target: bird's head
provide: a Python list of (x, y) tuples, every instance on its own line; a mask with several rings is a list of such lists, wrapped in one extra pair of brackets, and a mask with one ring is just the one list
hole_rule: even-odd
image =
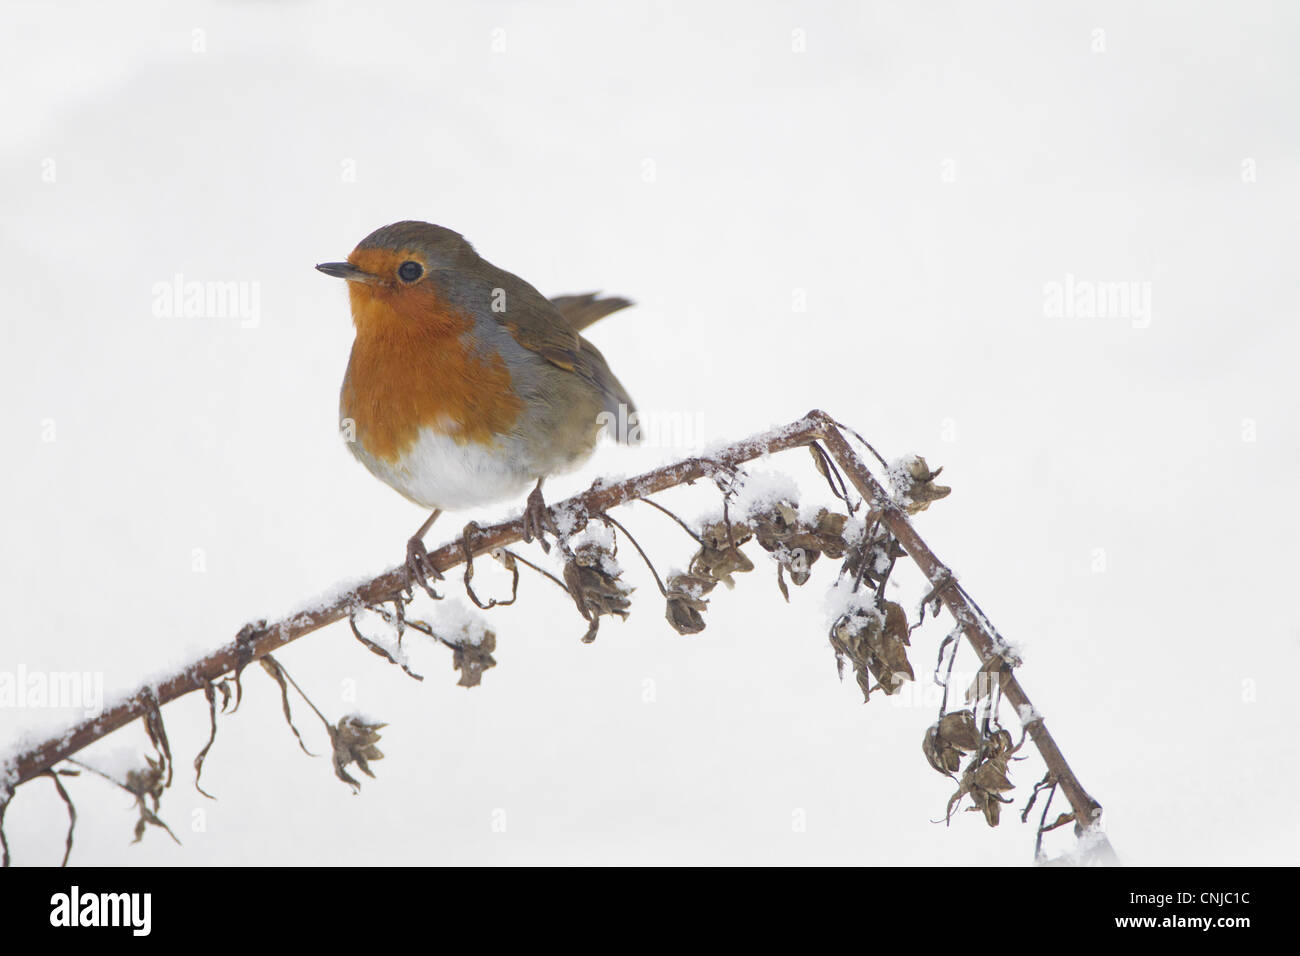
[(359, 332), (392, 324), (445, 325), (450, 318), (446, 303), (433, 280), (439, 273), (469, 269), (479, 260), (471, 245), (457, 232), (422, 221), (404, 221), (381, 227), (363, 239), (345, 261), (318, 264), (315, 268), (325, 274), (347, 280), (354, 320)]

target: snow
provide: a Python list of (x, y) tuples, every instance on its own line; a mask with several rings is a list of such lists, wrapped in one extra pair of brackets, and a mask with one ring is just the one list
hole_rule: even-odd
[(910, 454), (889, 462), (886, 471), (887, 482), (896, 501), (901, 505), (906, 506), (912, 502), (909, 492), (915, 483), (913, 472), (920, 464), (920, 456)]
[(853, 579), (846, 575), (837, 577), (832, 586), (828, 588), (823, 604), (823, 615), (827, 627), (831, 626), (843, 616), (867, 613), (880, 614), (875, 605), (874, 592), (868, 587), (862, 586), (855, 592), (853, 588)]
[(561, 537), (566, 537), (576, 534), (581, 531), (586, 520), (581, 509), (575, 506), (563, 504), (562, 502), (552, 506), (553, 515)]
[(1017, 715), (1021, 722), (1021, 724), (1026, 726), (1031, 723), (1042, 719), (1043, 715), (1037, 711), (1033, 705), (1029, 704), (1022, 704), (1017, 707)]
[(779, 503), (794, 503), (797, 507), (801, 497), (798, 483), (788, 472), (748, 465), (739, 480), (737, 490), (732, 499), (733, 520), (742, 520), (770, 509)]
[(435, 631), (440, 636), (454, 643), (466, 643), (476, 646), (481, 645), (489, 629), (483, 617), (475, 612), (460, 598), (449, 596), (439, 603), (430, 621)]
[[(586, 333), (646, 412), (706, 416), (713, 448), (825, 408), (886, 454), (921, 453), (955, 491), (914, 523), (1010, 641), (1033, 640), (1033, 658), (1018, 672), (1086, 788), (1107, 806), (1107, 828), (1127, 863), (1268, 865), (1297, 858), (1300, 824), (1290, 822), (1289, 678), (1300, 662), (1286, 575), (1300, 512), (1284, 481), (1300, 469), (1294, 309), (1300, 162), (1292, 123), (1300, 74), (1296, 16), (1180, 5), (1177, 17), (1134, 3), (1105, 13), (1111, 49), (1093, 54), (1083, 6), (1027, 5), (1012, 18), (957, 3), (938, 18), (910, 5), (452, 5), (404, 4), (391, 14), (339, 5), (316, 17), (288, 5), (196, 3), (182, 18), (155, 0), (130, 18), (111, 5), (10, 4), (0, 42), (7, 125), (0, 157), (0, 370), (6, 384), (4, 671), (103, 672), (106, 705), (226, 644), (246, 621), (319, 606), (356, 578), (396, 566), (424, 513), (367, 474), (338, 439), (337, 396), (353, 333), (344, 287), (315, 271), (383, 222), (422, 217), (462, 231), (485, 257), (551, 295), (602, 289), (638, 302)], [(429, 863), (1025, 865), (1033, 835), (1011, 811), (995, 832), (974, 817), (932, 828), (949, 793), (916, 752), (932, 709), (864, 705), (833, 680), (819, 606), (837, 568), (825, 559), (786, 606), (761, 565), (712, 605), (699, 640), (677, 641), (639, 561), (625, 559), (638, 613), (587, 647), (569, 597), (525, 568), (519, 603), (480, 614), (509, 648), (484, 694), (452, 694), (444, 661), (417, 684), (357, 646), (344, 623), (285, 648), (283, 662), (333, 719), (355, 705), (329, 692), (344, 683), (398, 735), (365, 799), (364, 839), (303, 839), (358, 830), (345, 788), (285, 752), (277, 693), (251, 694), (222, 731), (204, 774), (259, 782), (220, 789), (220, 828), (127, 847), (120, 792), (69, 778), (80, 821), (73, 863), (167, 865)], [(1151, 308), (1141, 320), (1046, 314), (1043, 289), (1068, 277), (1149, 281)], [(259, 315), (155, 316), (150, 289), (173, 278), (257, 283)], [(58, 862), (66, 811), (40, 781), (11, 804), (5, 824), (18, 861)], [(603, 446), (581, 471), (547, 480), (548, 501), (679, 458), (679, 448)], [(183, 822), (194, 796), (180, 771), (207, 740), (207, 706), (199, 694), (165, 709), (179, 775), (162, 815)], [(620, 510), (661, 571), (696, 548), (666, 517)], [(0, 707), (0, 753), (68, 727), (78, 713)], [(803, 448), (749, 466), (796, 477), (802, 509), (830, 501)], [(717, 489), (706, 479), (662, 497), (678, 514), (718, 513)], [(435, 540), (520, 509), (515, 501), (439, 519)], [(918, 679), (932, 662), (944, 621), (912, 635)], [(1211, 782), (1192, 753), (1233, 753), (1239, 771)], [(1227, 488), (1234, 510), (1206, 542), (1206, 510)], [(1042, 772), (1034, 756), (1012, 768), (1018, 802)], [(929, 587), (901, 563), (895, 575), (910, 608)], [(1215, 601), (1196, 595), (1208, 548), (1215, 556)], [(497, 805), (511, 809), (508, 834), (479, 825)], [(789, 807), (808, 807), (808, 831), (790, 836)], [(1246, 635), (1210, 679), (1226, 635)], [(485, 591), (501, 570), (479, 561)], [(303, 794), (278, 809), (265, 793)]]

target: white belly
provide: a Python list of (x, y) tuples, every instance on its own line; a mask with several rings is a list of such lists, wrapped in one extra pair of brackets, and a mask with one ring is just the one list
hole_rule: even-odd
[(394, 463), (371, 456), (356, 442), (349, 443), (350, 450), (374, 475), (414, 502), (428, 509), (459, 510), (512, 499), (521, 499), (538, 478), (517, 453), (511, 454), (508, 439), (489, 446), (471, 442), (461, 444), (429, 428), (423, 428), (412, 448)]

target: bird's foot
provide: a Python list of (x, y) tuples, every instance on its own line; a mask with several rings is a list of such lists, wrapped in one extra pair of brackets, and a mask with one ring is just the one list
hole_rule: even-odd
[(421, 537), (417, 535), (408, 540), (405, 566), (408, 574), (408, 585), (419, 584), (433, 600), (441, 600), (441, 596), (430, 586), (429, 579), (442, 580), (443, 576), (428, 559), (427, 549)]
[(545, 552), (549, 553), (550, 547), (544, 536), (547, 531), (551, 532), (558, 540), (559, 530), (550, 513), (542, 494), (542, 484), (540, 480), (528, 497), (523, 517), (523, 540), (528, 543), (536, 539)]

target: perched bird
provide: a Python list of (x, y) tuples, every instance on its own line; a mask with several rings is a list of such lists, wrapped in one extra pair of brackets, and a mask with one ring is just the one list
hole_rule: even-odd
[[(530, 284), (482, 259), (462, 236), (447, 228), (420, 221), (404, 221), (381, 227), (362, 240), (345, 262), (317, 264), (318, 271), (347, 280), (356, 336), (339, 398), (342, 429), (353, 454), (375, 476), (432, 513), (407, 543), (407, 566), (414, 582), (437, 572), (426, 563), (425, 533), (443, 510), (468, 508), (519, 496), (533, 482), (524, 515), (524, 540), (540, 539), (551, 525), (542, 493), (544, 477), (576, 467), (591, 455), (604, 424), (635, 422), (633, 403), (599, 351), (578, 333), (597, 319), (632, 304), (627, 300), (590, 294), (547, 299)], [(625, 426), (613, 431), (620, 441), (636, 440)]]

